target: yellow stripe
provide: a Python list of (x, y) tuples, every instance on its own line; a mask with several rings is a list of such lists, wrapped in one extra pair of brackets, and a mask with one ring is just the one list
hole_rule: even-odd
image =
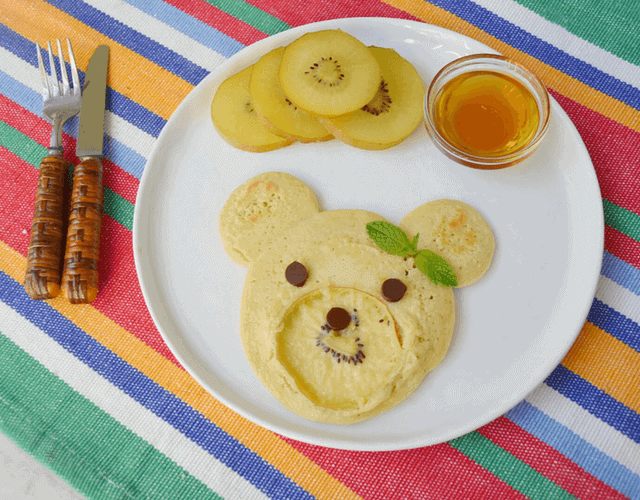
[[(26, 38), (45, 46), (46, 42), (63, 37), (69, 37), (72, 43), (77, 65), (80, 70), (85, 70), (91, 55), (98, 45), (105, 44), (110, 47), (108, 85), (118, 92), (167, 120), (193, 88), (191, 84), (86, 25), (42, 0), (2, 0), (0, 8), (1, 22)], [(34, 78), (40, 78), (34, 71)]]
[(630, 347), (593, 324), (587, 321), (576, 341), (562, 362), (564, 366), (604, 391), (623, 404), (636, 412), (640, 413), (640, 354)]
[[(216, 400), (189, 375), (90, 305), (71, 305), (64, 299), (60, 297), (46, 302), (96, 340), (165, 389), (177, 396), (241, 443), (259, 455), (318, 499), (340, 498), (347, 500), (362, 500), (359, 496), (275, 434), (243, 418)], [(0, 268), (16, 282), (22, 283), (26, 267), (26, 259), (3, 242), (0, 242)]]
[(640, 126), (639, 111), (603, 93), (598, 91), (529, 55), (518, 50), (445, 10), (422, 0), (382, 0), (390, 5), (408, 13), (428, 23), (440, 26), (478, 40), (517, 62), (521, 63), (539, 76), (547, 86), (578, 103), (640, 133)]

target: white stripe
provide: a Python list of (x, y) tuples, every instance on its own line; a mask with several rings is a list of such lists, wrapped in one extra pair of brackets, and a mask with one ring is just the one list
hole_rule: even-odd
[(177, 464), (197, 479), (227, 500), (236, 499), (267, 500), (267, 496), (170, 425), (113, 385), (63, 348), (55, 341), (0, 300), (0, 315), (3, 327), (2, 333), (54, 374), (76, 391)]
[(491, 11), (497, 15), (565, 52), (618, 79), (640, 89), (640, 67), (630, 63), (595, 45), (573, 34), (562, 27), (547, 20), (536, 13), (512, 0), (474, 0), (474, 2)]
[(222, 64), (226, 59), (223, 55), (203, 45), (172, 27), (147, 14), (143, 11), (124, 2), (113, 2), (113, 0), (85, 0), (87, 3), (138, 32), (150, 38), (210, 72)]
[(640, 325), (640, 298), (635, 294), (624, 287), (604, 276), (601, 276), (596, 291), (596, 298), (626, 317), (631, 320)]
[[(135, 151), (145, 158), (148, 158), (154, 145), (156, 139), (112, 112), (107, 110), (105, 114), (105, 128), (109, 133), (109, 135), (115, 138), (121, 143)], [(12, 53), (0, 46), (0, 70), (10, 76), (23, 85), (39, 94), (41, 86), (41, 81), (38, 68), (31, 65)]]
[(537, 389), (526, 398), (528, 402), (542, 411), (551, 418), (563, 425), (592, 445), (636, 474), (640, 475), (640, 445), (590, 413), (582, 407), (564, 396), (545, 384), (541, 384)]

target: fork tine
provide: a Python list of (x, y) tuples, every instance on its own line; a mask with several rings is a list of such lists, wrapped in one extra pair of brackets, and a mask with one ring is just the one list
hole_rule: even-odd
[(50, 91), (48, 79), (41, 52), (41, 48), (36, 41), (37, 56), (39, 69), (42, 81), (42, 94), (47, 97), (50, 96)]
[(69, 94), (70, 88), (68, 79), (66, 66), (64, 57), (59, 39), (56, 39), (57, 45), (59, 61), (61, 71), (62, 81), (62, 94), (65, 95)]
[(52, 79), (51, 83), (52, 91), (52, 96), (56, 97), (60, 95), (60, 87), (58, 79), (56, 66), (51, 45), (49, 41), (47, 43), (48, 48), (48, 52), (50, 67), (50, 71)]
[(71, 70), (73, 85), (73, 93), (77, 93), (81, 91), (80, 86), (79, 74), (78, 71), (73, 52), (70, 40), (68, 38), (66, 39), (69, 53)]

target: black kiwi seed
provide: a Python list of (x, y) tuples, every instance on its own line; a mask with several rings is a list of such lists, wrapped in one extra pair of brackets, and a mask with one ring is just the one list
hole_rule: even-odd
[(388, 94), (388, 84), (383, 79), (375, 96), (370, 102), (361, 108), (362, 110), (371, 114), (377, 116), (383, 113), (389, 112), (392, 101), (391, 97)]
[[(324, 333), (319, 333), (316, 339), (316, 346), (320, 347), (323, 351), (323, 352), (331, 355), (331, 357), (335, 359), (337, 363), (343, 362), (356, 365), (363, 362), (364, 356), (362, 349), (364, 345), (361, 341), (360, 337), (355, 338), (354, 342), (358, 350), (354, 355), (345, 354), (327, 346), (322, 338), (329, 334), (330, 328), (328, 325), (323, 325), (320, 330)], [(338, 336), (338, 333), (334, 334)]]

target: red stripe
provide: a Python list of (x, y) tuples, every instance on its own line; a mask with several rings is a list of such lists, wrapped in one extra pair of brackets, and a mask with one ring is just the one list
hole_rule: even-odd
[(524, 462), (572, 495), (585, 500), (598, 500), (602, 499), (615, 500), (627, 499), (628, 498), (590, 474), (559, 452), (530, 434), (503, 416), (498, 418), (477, 431), (502, 448)]
[(620, 232), (605, 225), (605, 249), (612, 254), (639, 269), (640, 269), (640, 242), (636, 241)]
[(0, 146), (0, 178), (2, 178), (3, 188), (0, 198), (0, 240), (4, 242), (26, 257), (30, 237), (31, 225), (34, 210), (38, 173), (32, 166), (5, 148)]
[[(44, 147), (49, 147), (51, 124), (42, 118), (28, 111), (4, 95), (0, 95), (0, 108), (2, 112), (1, 120), (30, 138)], [(104, 184), (131, 203), (135, 203), (139, 182), (136, 178), (109, 160), (103, 160), (104, 166)], [(75, 154), (76, 146), (76, 139), (63, 132), (63, 143), (65, 159), (76, 166), (79, 162)], [(40, 161), (34, 158), (35, 163)]]
[(419, 500), (476, 499), (525, 499), (526, 497), (509, 486), (481, 466), (447, 444), (442, 444), (409, 450), (370, 453), (339, 450), (310, 445), (292, 440), (286, 440), (295, 448), (366, 500), (411, 499)]
[(272, 2), (268, 0), (249, 0), (251, 4), (263, 11), (268, 13), (294, 27), (320, 21), (353, 17), (379, 17), (409, 19), (419, 21), (418, 19), (403, 11), (381, 2), (344, 0), (334, 0), (328, 6), (326, 3), (318, 4), (314, 2)]
[(601, 189), (602, 197), (633, 212), (640, 214), (640, 154), (640, 134), (550, 89), (552, 94), (567, 113), (575, 125), (583, 140), (591, 157)]
[[(132, 245), (132, 233), (106, 215), (103, 219), (99, 265), (100, 293), (92, 305), (99, 311), (149, 346), (173, 362), (178, 364), (155, 327), (144, 301), (139, 285), (134, 265)], [(6, 149), (0, 146), (0, 175), (6, 181), (0, 201), (0, 239), (21, 254), (26, 257), (28, 246), (34, 207), (35, 191), (38, 180), (38, 171), (29, 164)]]
[(232, 16), (204, 1), (200, 0), (164, 0), (164, 1), (191, 16), (227, 35), (246, 46), (267, 37), (267, 35), (248, 24)]

